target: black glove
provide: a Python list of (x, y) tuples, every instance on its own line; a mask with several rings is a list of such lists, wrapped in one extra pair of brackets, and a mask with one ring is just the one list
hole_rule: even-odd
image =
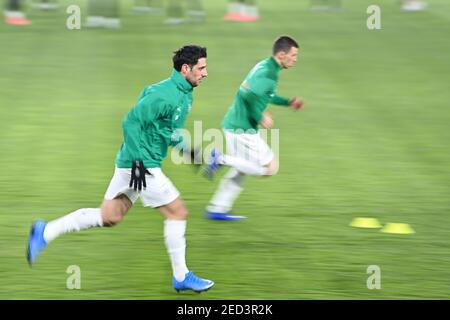
[(135, 191), (141, 191), (142, 189), (142, 185), (146, 189), (146, 183), (145, 174), (147, 174), (151, 175), (151, 173), (146, 169), (142, 160), (134, 160), (133, 163), (131, 171), (131, 179), (129, 185), (130, 189), (131, 188), (133, 187)]

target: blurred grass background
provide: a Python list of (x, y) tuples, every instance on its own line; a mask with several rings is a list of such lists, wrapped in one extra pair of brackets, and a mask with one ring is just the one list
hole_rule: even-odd
[[(251, 24), (221, 22), (227, 4), (225, 0), (204, 1), (207, 23), (171, 27), (162, 23), (164, 18), (131, 14), (132, 1), (122, 2), (122, 30), (66, 30), (65, 6), (57, 12), (26, 11), (33, 24), (22, 28), (0, 24), (0, 299), (449, 299), (450, 277), (450, 151), (449, 108), (450, 56), (450, 3), (445, 0), (429, 0), (430, 7), (424, 12), (402, 13), (396, 0), (378, 0), (382, 13), (382, 30), (369, 31), (366, 27), (368, 1), (346, 0), (343, 12), (310, 12), (309, 1), (259, 1), (261, 21)], [(203, 211), (219, 180), (209, 183), (187, 166), (174, 166), (168, 159), (163, 168), (181, 192), (190, 212), (187, 234), (189, 267), (201, 276), (215, 280), (216, 286), (206, 294), (176, 293), (171, 287), (171, 270), (162, 235), (162, 217), (156, 212), (137, 204), (116, 228), (90, 230), (60, 237), (43, 252), (33, 270), (28, 267), (24, 254), (30, 223), (37, 218), (53, 219), (82, 207), (98, 207), (114, 170), (114, 157), (121, 142), (121, 120), (144, 87), (170, 75), (172, 51), (187, 43), (207, 45), (209, 78), (195, 91), (194, 107), (185, 127), (192, 129), (194, 120), (203, 120), (203, 128), (218, 128), (241, 80), (256, 62), (268, 56), (274, 37), (288, 33), (301, 43), (301, 54), (296, 68), (282, 72), (279, 93), (287, 96), (302, 95), (308, 107), (298, 115), (282, 108), (270, 107), (280, 132), (280, 174), (270, 179), (249, 178), (234, 211), (248, 216), (247, 222), (223, 223), (203, 220)], [(383, 222), (408, 222), (417, 232), (412, 235), (393, 235), (348, 227), (353, 217), (372, 216)], [(82, 273), (81, 290), (66, 290), (67, 266), (79, 265)], [(367, 290), (367, 266), (378, 265), (381, 269), (381, 290)], [(66, 6), (77, 2), (85, 12), (85, 1), (60, 1)]]

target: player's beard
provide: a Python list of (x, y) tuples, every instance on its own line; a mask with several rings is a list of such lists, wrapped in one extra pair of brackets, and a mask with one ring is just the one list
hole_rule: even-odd
[(199, 81), (195, 82), (193, 81), (188, 77), (185, 79), (190, 83), (192, 87), (197, 87), (199, 85)]

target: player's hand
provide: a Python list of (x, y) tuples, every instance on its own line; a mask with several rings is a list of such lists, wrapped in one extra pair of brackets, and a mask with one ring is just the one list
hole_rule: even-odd
[(144, 190), (146, 187), (146, 183), (145, 174), (147, 174), (151, 175), (151, 173), (146, 169), (142, 160), (134, 160), (133, 163), (131, 171), (131, 177), (129, 185), (129, 187), (134, 189), (136, 191), (141, 191), (143, 186)]
[(304, 105), (304, 101), (297, 97), (293, 97), (289, 102), (289, 106), (295, 111), (298, 111), (302, 109), (303, 109)]
[(271, 114), (267, 112), (264, 112), (263, 117), (260, 122), (260, 125), (264, 128), (269, 129), (273, 127), (273, 119)]

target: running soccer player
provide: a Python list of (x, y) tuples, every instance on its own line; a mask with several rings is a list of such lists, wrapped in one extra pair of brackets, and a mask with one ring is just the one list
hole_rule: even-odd
[(242, 184), (245, 176), (272, 176), (278, 172), (278, 164), (274, 158), (273, 152), (264, 140), (259, 135), (258, 126), (269, 129), (273, 127), (273, 120), (270, 114), (265, 111), (269, 103), (282, 106), (290, 106), (295, 112), (303, 108), (304, 103), (298, 96), (290, 99), (277, 95), (276, 91), (278, 82), (278, 77), (281, 70), (293, 67), (296, 63), (299, 49), (297, 42), (293, 38), (286, 36), (281, 36), (274, 42), (271, 56), (258, 63), (249, 73), (240, 86), (235, 98), (222, 123), (227, 146), (227, 154), (223, 154), (213, 149), (209, 163), (205, 170), (206, 175), (213, 178), (216, 171), (223, 165), (231, 167), (220, 183), (218, 189), (206, 209), (206, 218), (217, 220), (240, 220), (246, 217), (232, 214), (231, 211), (233, 204), (243, 189)]
[(38, 255), (49, 243), (62, 234), (95, 227), (110, 227), (118, 224), (139, 197), (145, 206), (158, 209), (164, 217), (164, 233), (165, 243), (171, 262), (173, 274), (172, 284), (175, 290), (190, 290), (199, 292), (208, 290), (214, 285), (213, 281), (200, 278), (187, 269), (185, 257), (186, 242), (185, 238), (187, 211), (178, 191), (161, 169), (161, 163), (166, 156), (169, 145), (177, 146), (194, 160), (194, 163), (199, 163), (198, 159), (199, 153), (185, 145), (179, 132), (184, 125), (185, 119), (190, 111), (193, 100), (192, 91), (208, 76), (206, 61), (207, 53), (206, 48), (192, 45), (181, 47), (174, 54), (172, 75), (167, 79), (147, 87), (143, 90), (136, 104), (128, 113), (123, 121), (123, 135), (124, 141), (117, 154), (115, 162), (116, 168), (100, 208), (83, 208), (57, 219), (47, 222), (39, 220), (32, 224), (28, 242), (27, 259), (30, 265), (34, 264)]

